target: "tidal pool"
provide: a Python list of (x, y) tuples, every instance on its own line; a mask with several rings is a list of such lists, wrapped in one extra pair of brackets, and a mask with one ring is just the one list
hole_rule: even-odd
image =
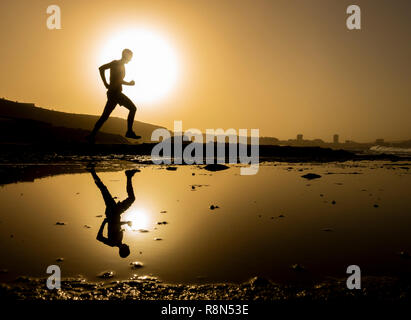
[[(46, 277), (47, 266), (55, 264), (61, 266), (62, 278), (81, 275), (94, 282), (102, 271), (114, 271), (116, 280), (128, 279), (134, 275), (150, 275), (168, 283), (194, 283), (241, 282), (255, 276), (262, 276), (277, 282), (345, 276), (348, 265), (359, 265), (363, 275), (398, 275), (410, 272), (411, 260), (406, 258), (411, 249), (411, 176), (408, 164), (384, 162), (346, 162), (348, 163), (306, 164), (266, 163), (261, 165), (258, 174), (253, 176), (241, 176), (239, 167), (235, 166), (223, 171), (209, 172), (197, 166), (179, 166), (175, 171), (152, 165), (135, 165), (139, 170), (129, 180), (135, 197), (130, 197), (125, 170), (100, 171), (97, 164), (96, 174), (90, 172), (56, 175), (27, 182), (3, 185), (0, 189), (0, 273), (0, 283), (22, 276)], [(124, 258), (120, 256), (118, 248), (107, 239), (107, 224), (98, 237), (99, 230), (106, 216), (106, 204), (103, 197), (105, 187), (115, 202), (127, 200), (119, 219), (130, 224), (125, 224), (122, 243), (128, 245), (130, 253)], [(301, 177), (311, 172), (322, 176), (311, 180)], [(139, 261), (142, 265), (130, 265)]]

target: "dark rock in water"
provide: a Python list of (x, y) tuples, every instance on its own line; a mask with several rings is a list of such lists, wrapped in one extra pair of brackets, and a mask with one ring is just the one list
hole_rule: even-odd
[(299, 264), (293, 264), (292, 266), (291, 264), (291, 267), (294, 271), (298, 272), (302, 272), (306, 270), (305, 267)]
[(132, 269), (138, 269), (143, 267), (143, 263), (138, 261), (134, 261), (136, 262), (131, 262), (130, 264)]
[(101, 278), (102, 279), (109, 279), (114, 277), (115, 273), (116, 272), (112, 271), (108, 270), (109, 271), (104, 271), (98, 274), (97, 273), (97, 277)]
[(322, 230), (322, 231), (327, 232), (331, 232), (334, 230), (330, 228), (325, 228), (323, 229)]
[(103, 215), (96, 215), (96, 217), (99, 217), (97, 218), (102, 217), (103, 217)]
[(167, 211), (165, 210), (161, 211), (159, 212), (161, 213), (167, 213)]
[(157, 237), (153, 239), (156, 241), (160, 241), (164, 239)]
[(145, 233), (150, 232), (148, 230), (144, 229), (138, 229), (140, 230), (136, 230), (141, 233)]
[(209, 209), (210, 207), (210, 210), (218, 209), (220, 207), (216, 205), (210, 205)]
[(316, 179), (321, 177), (322, 176), (317, 174), (311, 173), (307, 173), (309, 174), (306, 174), (302, 176), (300, 177), (302, 177), (309, 180)]
[(331, 202), (334, 206), (336, 203), (336, 201), (334, 200)]
[(86, 229), (92, 228), (88, 225), (84, 225), (84, 228), (88, 228)]
[(192, 176), (195, 176), (195, 173), (192, 173)]
[(56, 225), (63, 226), (67, 224), (63, 222), (56, 222), (55, 226)]
[(156, 225), (165, 225), (169, 223), (166, 221), (161, 221), (156, 223), (158, 224)]
[(375, 205), (372, 207), (377, 208), (380, 206), (378, 204), (373, 204)]
[(229, 169), (229, 167), (225, 165), (221, 164), (210, 164), (206, 165), (203, 169), (208, 170), (206, 171), (211, 171), (215, 172), (216, 171), (220, 171), (224, 170)]
[(282, 218), (286, 217), (282, 214), (281, 214), (277, 217)]
[(171, 171), (176, 171), (177, 169), (177, 167), (166, 167), (166, 170)]
[(55, 260), (58, 262), (63, 262), (64, 260), (64, 258), (60, 257)]

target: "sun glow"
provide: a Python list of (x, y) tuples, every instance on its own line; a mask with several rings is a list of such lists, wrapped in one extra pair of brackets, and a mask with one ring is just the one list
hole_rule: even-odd
[(137, 103), (148, 103), (157, 101), (167, 96), (175, 86), (177, 82), (179, 74), (179, 65), (176, 53), (172, 47), (165, 38), (156, 33), (146, 29), (141, 28), (125, 30), (108, 38), (100, 51), (99, 65), (120, 59), (122, 50), (127, 48), (133, 51), (133, 58), (126, 66), (126, 72), (125, 81), (135, 80), (135, 86), (123, 86), (123, 92)]
[(127, 225), (126, 226), (127, 229), (135, 231), (142, 230), (147, 230), (150, 226), (150, 220), (149, 216), (145, 210), (143, 209), (133, 209), (125, 213), (124, 217), (121, 219), (124, 221), (131, 221), (131, 226)]

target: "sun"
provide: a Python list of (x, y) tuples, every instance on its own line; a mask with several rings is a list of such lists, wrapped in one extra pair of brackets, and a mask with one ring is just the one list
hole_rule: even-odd
[(135, 80), (135, 86), (123, 86), (123, 92), (137, 103), (151, 103), (156, 102), (166, 97), (173, 89), (176, 85), (179, 74), (179, 65), (177, 55), (174, 49), (166, 39), (156, 32), (142, 28), (135, 28), (121, 31), (109, 37), (103, 45), (100, 54), (99, 61), (100, 65), (107, 63), (111, 61), (120, 59), (122, 50), (127, 48), (133, 51), (133, 58), (126, 66), (126, 72), (125, 81)]

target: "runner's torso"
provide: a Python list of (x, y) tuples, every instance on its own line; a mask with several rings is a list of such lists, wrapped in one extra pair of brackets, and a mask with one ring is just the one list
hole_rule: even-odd
[(112, 65), (110, 69), (110, 81), (109, 90), (116, 91), (122, 91), (122, 83), (125, 76), (125, 69), (124, 64), (117, 60), (115, 60), (110, 64)]

